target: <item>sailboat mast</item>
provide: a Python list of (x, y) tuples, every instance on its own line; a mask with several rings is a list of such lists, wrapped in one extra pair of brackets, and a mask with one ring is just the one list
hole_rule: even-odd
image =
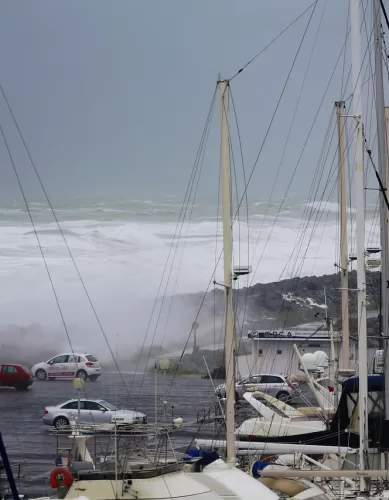
[[(385, 126), (385, 112), (381, 41), (381, 13), (380, 0), (373, 0), (374, 45), (375, 63), (375, 101), (377, 125), (378, 161), (378, 166), (379, 174), (385, 190), (387, 186), (387, 152)], [(382, 334), (385, 340), (384, 346), (385, 358), (385, 379), (389, 381), (389, 351), (388, 347), (389, 323), (389, 297), (388, 282), (389, 278), (388, 273), (389, 258), (388, 253), (388, 211), (383, 194), (381, 192), (380, 197), (380, 231), (381, 253), (381, 316)], [(385, 419), (389, 421), (389, 384), (385, 384)]]
[(348, 260), (347, 221), (346, 215), (347, 211), (346, 182), (345, 161), (345, 104), (343, 100), (335, 103), (337, 115), (338, 141), (338, 173), (339, 193), (338, 197), (339, 203), (340, 229), (340, 277), (341, 299), (342, 345), (341, 360), (341, 366), (344, 370), (349, 368), (349, 303), (348, 296), (349, 292), (348, 279)]
[[(354, 92), (353, 99), (353, 111), (355, 116), (356, 128), (355, 177), (356, 212), (357, 273), (358, 315), (358, 364), (359, 386), (359, 423), (360, 443), (359, 454), (360, 462), (359, 466), (361, 471), (365, 469), (365, 462), (368, 445), (367, 410), (368, 383), (367, 372), (367, 332), (366, 299), (365, 254), (365, 223), (364, 182), (363, 127), (361, 117), (361, 87), (360, 24), (359, 0), (350, 0), (351, 36), (352, 68), (352, 79)], [(365, 480), (361, 476), (361, 490), (365, 490)]]
[(220, 75), (219, 76), (221, 115), (221, 158), (220, 162), (221, 174), (222, 207), (223, 223), (224, 268), (225, 312), (225, 360), (226, 382), (226, 452), (227, 462), (233, 463), (235, 458), (235, 384), (234, 341), (234, 329), (232, 303), (232, 245), (231, 222), (231, 200), (230, 177), (230, 147), (228, 121), (227, 117), (229, 100), (229, 80), (221, 80)]
[[(386, 152), (386, 156), (388, 163), (387, 162), (386, 175), (386, 186), (388, 186), (389, 184), (389, 108), (385, 106), (385, 114), (386, 134), (386, 145), (387, 147)], [(389, 247), (389, 234), (388, 236), (388, 249)]]

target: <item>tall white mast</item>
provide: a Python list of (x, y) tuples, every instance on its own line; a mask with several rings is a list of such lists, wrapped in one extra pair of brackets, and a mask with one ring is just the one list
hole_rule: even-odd
[(345, 369), (349, 369), (349, 303), (348, 266), (347, 215), (346, 179), (345, 148), (345, 104), (343, 100), (335, 103), (337, 114), (338, 142), (338, 172), (339, 194), (338, 198), (339, 202), (340, 226), (340, 274), (341, 296), (341, 313), (342, 335), (342, 345), (341, 368)]
[[(387, 152), (385, 126), (385, 112), (383, 78), (381, 36), (381, 9), (379, 0), (373, 0), (374, 45), (375, 55), (375, 98), (377, 126), (378, 160), (378, 168), (383, 188), (387, 189)], [(385, 339), (388, 338), (389, 330), (389, 312), (388, 267), (389, 263), (388, 246), (388, 211), (383, 194), (380, 192), (380, 230), (381, 252), (381, 316), (382, 334)], [(387, 339), (384, 344), (385, 350), (385, 379), (389, 381), (389, 354)], [(385, 419), (389, 421), (389, 384), (385, 384)]]
[[(359, 0), (350, 0), (351, 36), (352, 68), (352, 79), (354, 92), (353, 101), (353, 111), (355, 116), (356, 134), (355, 175), (356, 215), (357, 270), (358, 318), (358, 348), (359, 360), (358, 364), (359, 384), (359, 422), (360, 444), (359, 454), (361, 471), (365, 469), (366, 452), (368, 447), (367, 406), (368, 381), (367, 376), (367, 333), (366, 310), (366, 289), (365, 266), (365, 226), (364, 183), (363, 128), (361, 117), (361, 76), (360, 37), (360, 25)], [(361, 476), (361, 490), (365, 490), (365, 480)]]
[[(386, 175), (386, 186), (388, 186), (389, 184), (389, 108), (385, 106), (385, 113), (386, 133), (386, 145), (387, 147), (386, 152), (386, 156), (388, 163), (387, 162)], [(389, 234), (388, 236), (388, 250), (389, 248)]]
[(226, 381), (226, 449), (227, 462), (232, 464), (235, 463), (235, 384), (234, 339), (234, 330), (232, 300), (232, 246), (231, 223), (231, 200), (230, 177), (230, 146), (228, 121), (227, 117), (228, 111), (229, 80), (221, 80), (220, 75), (219, 76), (221, 114), (221, 159), (220, 163), (221, 173), (222, 206), (223, 224), (224, 266), (225, 313), (225, 359)]

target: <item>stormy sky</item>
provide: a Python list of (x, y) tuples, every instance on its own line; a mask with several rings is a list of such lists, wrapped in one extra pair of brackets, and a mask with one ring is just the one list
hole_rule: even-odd
[[(66, 0), (4, 0), (0, 6), (0, 80), (47, 189), (54, 202), (79, 198), (183, 195), (188, 180), (219, 72), (225, 77), (230, 77), (311, 4), (311, 0), (242, 0), (198, 0), (194, 2), (178, 0)], [(348, 1), (318, 0), (314, 12), (311, 8), (292, 27), (231, 83), (241, 133), (246, 169), (250, 171), (258, 153), (309, 19), (313, 14), (283, 97), (251, 183), (251, 193), (258, 197), (267, 194), (272, 183), (310, 59), (309, 66), (288, 149), (277, 185), (277, 193), (283, 194), (322, 100), (321, 108), (290, 191), (294, 195), (303, 196), (308, 192), (335, 100), (340, 99), (342, 79), (349, 71), (348, 57), (341, 57), (325, 97), (324, 93), (345, 39), (348, 11)], [(0, 102), (1, 123), (29, 199), (39, 199), (40, 195), (37, 183), (2, 98)], [(218, 111), (217, 103), (199, 192), (205, 196), (213, 194), (218, 175)], [(3, 142), (0, 141), (1, 182), (0, 195), (3, 200), (19, 198), (19, 192)]]

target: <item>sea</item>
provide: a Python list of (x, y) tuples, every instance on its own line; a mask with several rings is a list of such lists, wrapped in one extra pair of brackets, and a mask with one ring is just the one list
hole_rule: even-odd
[[(38, 341), (66, 348), (71, 341), (74, 349), (90, 349), (90, 344), (101, 358), (109, 354), (107, 337), (113, 350), (118, 343), (121, 348), (130, 347), (148, 336), (147, 343), (160, 342), (166, 338), (180, 339), (192, 324), (196, 311), (191, 305), (188, 294), (202, 293), (213, 288), (213, 281), (223, 282), (221, 209), (215, 201), (199, 200), (184, 207), (181, 198), (170, 196), (165, 199), (84, 200), (54, 205), (54, 214), (47, 203), (29, 203), (30, 214), (18, 201), (0, 208), (0, 346), (9, 343), (9, 325), (25, 334), (25, 341), (35, 348)], [(258, 200), (233, 211), (234, 265), (252, 265), (252, 274), (238, 280), (235, 285), (241, 287), (260, 282), (271, 282), (296, 276), (334, 273), (339, 254), (338, 245), (339, 236), (337, 203), (319, 200), (312, 203), (298, 197), (272, 201)], [(379, 244), (377, 203), (366, 204), (366, 245), (375, 246)], [(155, 300), (173, 296), (183, 297), (178, 307), (168, 312), (169, 302), (165, 299), (162, 315), (155, 306)], [(349, 208), (349, 252), (355, 252), (354, 208)], [(29, 341), (28, 332), (34, 332), (33, 341)], [(160, 328), (162, 317), (166, 325)]]

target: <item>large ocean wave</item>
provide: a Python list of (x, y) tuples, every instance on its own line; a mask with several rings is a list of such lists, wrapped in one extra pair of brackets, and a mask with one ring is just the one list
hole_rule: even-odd
[[(186, 309), (185, 294), (205, 291), (209, 285), (216, 265), (216, 282), (223, 282), (222, 260), (217, 264), (222, 249), (221, 226), (216, 207), (204, 204), (193, 210), (191, 221), (182, 226), (176, 222), (181, 208), (178, 204), (165, 212), (176, 211), (176, 217), (155, 215), (155, 209), (164, 205), (149, 201), (128, 203), (126, 211), (124, 202), (109, 204), (91, 206), (84, 205), (61, 208), (57, 214), (63, 234), (102, 323), (110, 338), (119, 333), (127, 340), (135, 339), (139, 342), (146, 329), (155, 296), (159, 287), (161, 294), (182, 296), (180, 310), (175, 312), (178, 322), (173, 326), (169, 323), (167, 335), (187, 330), (193, 319), (193, 308)], [(59, 327), (61, 319), (46, 268), (47, 265), (66, 322), (77, 326), (76, 340), (80, 339), (80, 331), (97, 344), (103, 345), (102, 337), (74, 265), (58, 228), (44, 204), (34, 206), (33, 216), (45, 261), (43, 260), (34, 229), (29, 224), (27, 214), (16, 207), (0, 210), (0, 285), (2, 297), (0, 304), (1, 324), (14, 323), (20, 325), (35, 323)], [(300, 218), (305, 206), (304, 202), (294, 203), (288, 200), (289, 213), (276, 218), (275, 211), (265, 218), (255, 211), (263, 205), (257, 205), (250, 211), (249, 224), (243, 215), (234, 223), (234, 265), (251, 264), (255, 273), (240, 281), (240, 286), (258, 282), (269, 282), (293, 276), (332, 273), (337, 259), (338, 232), (336, 218), (327, 216), (310, 221)], [(372, 219), (371, 215), (366, 232), (371, 244), (378, 244), (379, 235), (376, 229), (372, 233), (369, 229)], [(141, 220), (135, 215), (140, 205), (149, 206), (150, 216)], [(165, 270), (165, 281), (160, 282)]]

